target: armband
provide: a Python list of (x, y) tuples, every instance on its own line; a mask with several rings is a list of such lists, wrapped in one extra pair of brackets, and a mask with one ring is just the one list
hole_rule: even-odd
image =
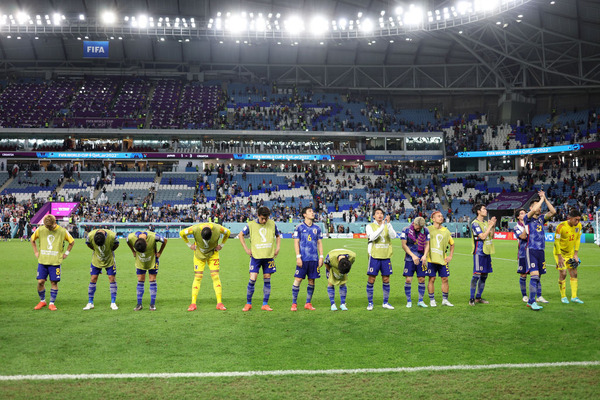
[(322, 255), (320, 255), (319, 258), (321, 258), (321, 259), (325, 257)]
[(192, 244), (188, 242), (188, 243), (185, 244), (190, 248), (191, 248)]
[(297, 256), (296, 254), (296, 258), (299, 259), (301, 258), (301, 255), (298, 254)]
[(65, 252), (64, 254), (66, 255), (69, 255), (70, 251), (68, 250), (66, 251)]

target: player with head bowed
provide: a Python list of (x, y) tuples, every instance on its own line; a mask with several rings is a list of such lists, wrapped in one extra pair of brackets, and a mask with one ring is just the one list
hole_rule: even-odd
[[(434, 211), (431, 217), (433, 224), (427, 228), (430, 235), (430, 242), (429, 251), (427, 254), (427, 261), (428, 291), (431, 307), (436, 307), (434, 288), (434, 283), (436, 278), (436, 274), (440, 276), (442, 281), (442, 305), (453, 307), (453, 304), (448, 301), (449, 287), (448, 276), (450, 276), (449, 263), (452, 260), (454, 252), (454, 241), (449, 230), (442, 225), (444, 218), (440, 211)], [(445, 254), (448, 247), (450, 248), (449, 254)]]
[(367, 272), (368, 278), (367, 289), (368, 303), (367, 310), (373, 310), (374, 283), (378, 274), (381, 273), (383, 290), (383, 308), (392, 310), (395, 308), (389, 303), (390, 289), (389, 279), (393, 272), (392, 268), (391, 259), (393, 251), (391, 239), (396, 238), (396, 233), (390, 222), (390, 215), (385, 216), (382, 208), (377, 207), (373, 213), (374, 222), (366, 226), (366, 233), (368, 240), (368, 245), (369, 263)]
[(356, 259), (356, 253), (346, 249), (334, 249), (327, 254), (324, 261), (328, 282), (327, 290), (331, 305), (331, 311), (337, 311), (338, 309), (335, 303), (335, 286), (339, 287), (340, 305), (340, 310), (344, 311), (348, 310), (346, 303), (348, 274), (352, 266)]
[[(61, 279), (61, 265), (64, 259), (66, 259), (74, 245), (74, 240), (65, 228), (59, 226), (56, 222), (56, 218), (53, 215), (49, 214), (43, 218), (43, 226), (40, 226), (33, 234), (30, 240), (33, 248), (34, 254), (38, 261), (37, 279), (38, 283), (37, 288), (40, 301), (33, 309), (39, 310), (47, 305), (50, 310), (56, 311), (55, 301), (58, 293), (58, 283)], [(51, 286), (51, 291), (49, 304), (47, 304), (45, 294), (45, 283), (49, 275)], [(64, 251), (64, 241), (68, 242), (68, 248)], [(39, 251), (35, 241), (39, 239)]]
[[(281, 234), (273, 220), (269, 219), (270, 211), (268, 207), (259, 207), (257, 211), (258, 216), (256, 221), (249, 221), (238, 236), (243, 247), (246, 252), (250, 257), (249, 272), (249, 281), (247, 289), (247, 302), (243, 309), (244, 312), (252, 310), (252, 298), (254, 293), (256, 280), (260, 270), (262, 267), (264, 284), (263, 291), (263, 304), (261, 309), (265, 311), (273, 311), (268, 302), (270, 297), (271, 287), (271, 275), (276, 272), (275, 259), (279, 253), (281, 241)], [(251, 244), (249, 249), (245, 241), (245, 236), (249, 236)]]
[(566, 273), (569, 272), (571, 289), (571, 302), (583, 304), (583, 301), (579, 299), (577, 294), (578, 288), (578, 277), (577, 268), (580, 264), (581, 260), (579, 258), (578, 253), (580, 245), (580, 240), (582, 232), (581, 215), (580, 211), (575, 208), (571, 208), (568, 214), (567, 220), (560, 223), (557, 227), (555, 234), (554, 250), (553, 251), (557, 267), (559, 271), (559, 289), (561, 296), (561, 302), (567, 304), (569, 303), (566, 293)]
[[(227, 310), (222, 302), (222, 288), (219, 274), (220, 266), (220, 261), (219, 252), (227, 241), (231, 233), (230, 230), (216, 223), (200, 223), (184, 229), (180, 231), (180, 236), (187, 245), (194, 253), (194, 279), (192, 287), (192, 299), (187, 311), (195, 311), (197, 307), (196, 303), (202, 280), (204, 270), (207, 263), (212, 280), (217, 302), (216, 309), (221, 310)], [(191, 244), (188, 239), (188, 234), (194, 237), (195, 243)], [(221, 244), (218, 243), (221, 238)]]
[(411, 291), (412, 279), (416, 272), (418, 282), (418, 306), (426, 308), (428, 306), (424, 303), (425, 285), (425, 278), (427, 274), (427, 256), (429, 252), (430, 244), (430, 234), (428, 228), (425, 227), (425, 219), (422, 217), (417, 217), (412, 223), (401, 232), (401, 240), (403, 249), (405, 252), (405, 264), (403, 274), (406, 278), (405, 283), (405, 293), (407, 301), (407, 308), (412, 308)]
[(300, 285), (303, 279), (307, 277), (308, 279), (306, 302), (304, 308), (308, 310), (316, 310), (312, 305), (312, 298), (315, 286), (315, 279), (320, 278), (320, 269), (323, 264), (323, 249), (322, 240), (323, 236), (320, 227), (314, 223), (315, 217), (314, 210), (310, 207), (304, 207), (301, 213), (305, 221), (296, 226), (293, 235), (296, 258), (296, 266), (292, 291), (292, 302), (291, 311), (297, 311), (297, 301)]
[[(146, 272), (149, 276), (150, 296), (150, 304), (149, 308), (152, 312), (156, 310), (157, 285), (157, 277), (159, 266), (159, 259), (162, 254), (167, 243), (168, 239), (147, 229), (146, 231), (139, 231), (131, 233), (128, 237), (127, 243), (131, 250), (135, 259), (136, 274), (138, 279), (137, 288), (137, 304), (133, 311), (139, 311), (143, 309), (142, 302), (145, 288)], [(161, 243), (160, 251), (156, 251), (157, 243)]]
[(473, 250), (473, 274), (470, 287), (470, 296), (469, 305), (473, 306), (477, 303), (488, 304), (490, 303), (481, 297), (483, 293), (488, 274), (493, 272), (491, 255), (495, 253), (495, 250), (493, 242), (494, 230), (496, 222), (496, 216), (486, 220), (488, 213), (486, 206), (482, 204), (476, 204), (473, 208), (473, 212), (477, 216), (471, 223), (471, 231)]
[(113, 310), (119, 310), (116, 301), (117, 293), (116, 270), (116, 265), (114, 251), (119, 247), (119, 242), (115, 232), (107, 229), (95, 229), (89, 233), (86, 240), (86, 244), (93, 252), (90, 270), (91, 277), (88, 292), (88, 303), (82, 310), (89, 310), (94, 308), (94, 299), (98, 277), (104, 269), (108, 277), (111, 300), (110, 308)]

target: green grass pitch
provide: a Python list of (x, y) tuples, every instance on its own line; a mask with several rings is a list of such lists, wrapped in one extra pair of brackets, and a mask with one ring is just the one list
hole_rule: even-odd
[[(305, 311), (306, 281), (301, 286), (298, 312), (290, 312), (295, 257), (292, 239), (283, 240), (280, 255), (276, 258), (277, 272), (272, 276), (271, 312), (261, 311), (262, 277), (257, 280), (253, 311), (242, 313), (246, 295), (248, 257), (237, 240), (230, 240), (221, 253), (221, 276), (226, 312), (216, 310), (212, 279), (205, 271), (196, 312), (188, 312), (193, 277), (192, 252), (178, 239), (170, 240), (161, 259), (156, 313), (148, 311), (149, 291), (147, 283), (143, 311), (134, 312), (136, 279), (132, 255), (124, 242), (117, 252), (118, 311), (111, 311), (107, 275), (99, 276), (94, 311), (81, 311), (87, 300), (91, 252), (80, 239), (64, 264), (55, 312), (32, 310), (38, 300), (36, 289), (36, 261), (29, 243), (16, 240), (0, 243), (0, 375), (251, 371), (262, 370), (384, 368), (438, 365), (600, 361), (600, 248), (583, 243), (580, 250), (579, 296), (586, 304), (561, 304), (551, 244), (547, 244), (548, 273), (542, 277), (543, 296), (550, 301), (541, 312), (533, 312), (522, 303), (516, 270), (516, 242), (495, 240), (494, 273), (489, 276), (483, 298), (490, 300), (490, 305), (467, 306), (472, 263), (470, 240), (457, 239), (455, 256), (450, 265), (450, 300), (456, 307), (441, 307), (441, 279), (436, 279), (437, 308), (418, 308), (416, 278), (413, 283), (413, 309), (405, 308), (403, 257), (400, 241), (395, 242), (390, 302), (396, 310), (383, 310), (380, 277), (375, 284), (375, 310), (366, 312), (366, 240), (324, 239), (325, 252), (342, 246), (357, 252), (357, 260), (349, 274), (348, 312), (330, 312), (325, 277), (317, 280), (313, 303), (317, 311)], [(160, 397), (247, 398), (369, 398), (426, 397), (459, 398), (469, 395), (499, 397), (593, 398), (600, 383), (600, 366), (567, 369), (459, 371), (395, 374), (232, 378), (143, 380), (32, 382), (0, 382), (0, 397), (35, 398), (54, 393), (60, 398), (127, 398), (137, 394)], [(539, 376), (535, 393), (526, 391), (529, 376)], [(39, 392), (39, 385), (53, 389)]]

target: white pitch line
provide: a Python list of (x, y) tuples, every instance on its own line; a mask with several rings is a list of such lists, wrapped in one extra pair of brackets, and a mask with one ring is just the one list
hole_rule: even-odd
[(326, 375), (372, 373), (409, 373), (425, 371), (484, 370), (506, 368), (530, 368), (579, 366), (583, 367), (600, 365), (600, 361), (584, 361), (580, 362), (531, 363), (512, 364), (466, 365), (431, 366), (414, 367), (380, 368), (346, 369), (311, 370), (287, 370), (226, 372), (184, 373), (134, 373), (112, 374), (66, 374), (44, 375), (24, 375), (0, 376), (0, 381), (48, 380), (107, 379), (129, 379), (162, 378), (209, 378), (240, 377), (267, 376), (308, 375)]

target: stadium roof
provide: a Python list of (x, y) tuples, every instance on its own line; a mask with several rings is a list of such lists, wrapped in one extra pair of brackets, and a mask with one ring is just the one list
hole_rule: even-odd
[[(58, 73), (137, 73), (163, 75), (204, 73), (204, 79), (238, 78), (309, 84), (315, 87), (337, 89), (347, 88), (392, 91), (418, 90), (424, 92), (465, 91), (521, 91), (525, 93), (551, 89), (598, 89), (600, 83), (600, 2), (593, 0), (497, 0), (511, 5), (472, 19), (450, 18), (454, 22), (440, 21), (427, 22), (426, 10), (444, 10), (458, 5), (459, 1), (433, 0), (423, 2), (363, 0), (242, 1), (220, 0), (116, 0), (112, 2), (89, 0), (5, 0), (0, 7), (0, 67), (6, 71), (52, 71)], [(281, 14), (281, 26), (289, 16), (306, 19), (305, 31), (295, 36), (264, 32), (216, 30), (210, 21), (229, 12), (235, 15), (242, 12), (256, 14)], [(326, 22), (356, 19), (360, 13), (363, 23), (368, 18), (376, 25), (373, 31), (360, 30), (339, 32), (332, 29), (320, 36), (310, 34), (308, 20), (321, 14)], [(396, 7), (410, 10), (410, 4), (416, 4), (424, 10), (424, 22), (419, 26), (390, 26)], [(107, 61), (82, 59), (82, 41), (87, 39), (110, 41), (110, 57)], [(135, 16), (139, 22), (143, 18), (152, 18), (158, 24), (158, 18), (186, 18), (186, 28), (168, 29), (131, 27)], [(17, 17), (24, 12), (31, 20), (29, 25), (11, 24), (9, 16)], [(115, 13), (115, 22), (109, 26), (102, 23), (107, 10)], [(54, 13), (64, 17), (54, 25)], [(40, 15), (41, 24), (34, 19)]]

